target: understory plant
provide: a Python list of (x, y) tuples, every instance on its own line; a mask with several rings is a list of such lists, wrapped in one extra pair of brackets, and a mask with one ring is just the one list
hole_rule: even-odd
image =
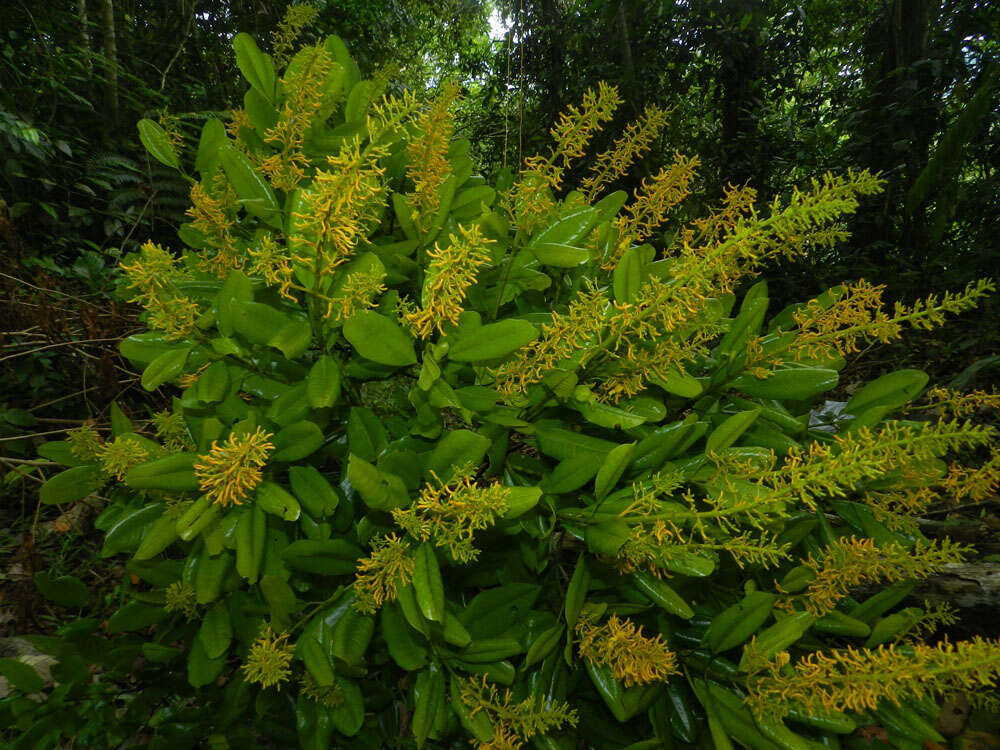
[(985, 280), (956, 293), (886, 308), (881, 287), (860, 280), (773, 312), (765, 282), (750, 283), (767, 263), (845, 240), (841, 221), (881, 185), (868, 171), (826, 176), (764, 207), (751, 187), (730, 187), (708, 215), (684, 223), (673, 218), (694, 184), (698, 159), (679, 155), (630, 194), (610, 189), (651, 146), (668, 115), (650, 107), (574, 185), (567, 177), (620, 103), (616, 90), (601, 84), (555, 123), (550, 151), (527, 159), (517, 178), (492, 185), (476, 172), (467, 141), (453, 137), (450, 85), (429, 102), (385, 93), (386, 80), (365, 80), (337, 37), (296, 52), (281, 73), (249, 36), (235, 38), (236, 60), (249, 85), (241, 110), (205, 124), (192, 166), (181, 159), (173, 135), (149, 120), (138, 125), (150, 154), (189, 177), (192, 203), (176, 249), (149, 243), (122, 263), (122, 294), (143, 307), (149, 330), (124, 340), (120, 352), (141, 371), (141, 386), (169, 397), (170, 407), (130, 420), (116, 407), (110, 436), (87, 426), (41, 448), (42, 457), (69, 467), (41, 486), (42, 503), (73, 503), (110, 485), (116, 488), (98, 520), (106, 556), (123, 555), (126, 574), (117, 608), (107, 621), (84, 617), (35, 644), (65, 664), (60, 684), (39, 703), (30, 674), (2, 710), (28, 747), (42, 747), (87, 731), (88, 711), (112, 669), (129, 699), (112, 712), (130, 729), (117, 741), (158, 747), (258, 745), (324, 747), (639, 748), (684, 745), (766, 748), (832, 747), (858, 726), (879, 722), (899, 749), (942, 740), (933, 727), (941, 694), (987, 695), (1000, 669), (1000, 643), (925, 639), (955, 615), (943, 605), (904, 606), (918, 581), (967, 556), (967, 547), (923, 536), (916, 521), (931, 503), (981, 500), (996, 489), (1000, 466), (992, 432), (965, 419), (996, 396), (931, 390), (922, 371), (895, 371), (858, 388), (847, 402), (816, 409), (852, 353), (973, 308), (994, 286)]

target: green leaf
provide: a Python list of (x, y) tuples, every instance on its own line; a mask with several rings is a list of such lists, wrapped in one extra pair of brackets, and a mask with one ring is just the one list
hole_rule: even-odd
[(836, 370), (820, 368), (785, 368), (775, 370), (764, 379), (759, 379), (749, 374), (740, 376), (727, 384), (726, 388), (738, 390), (755, 397), (784, 400), (808, 400), (837, 386), (839, 375)]
[(612, 280), (615, 300), (620, 304), (629, 304), (634, 301), (645, 276), (642, 265), (641, 248), (629, 248), (622, 255), (613, 272)]
[(301, 508), (297, 500), (284, 488), (272, 482), (265, 481), (260, 484), (256, 491), (256, 505), (267, 512), (280, 517), (287, 521), (294, 521), (298, 519), (301, 512)]
[(530, 248), (533, 255), (544, 265), (560, 268), (573, 268), (584, 264), (591, 260), (591, 252), (587, 249), (565, 244), (553, 243), (544, 243)]
[(469, 430), (455, 430), (446, 434), (437, 444), (426, 460), (424, 475), (429, 478), (435, 477), (442, 482), (450, 482), (461, 467), (477, 468), (483, 460), (491, 444), (488, 438)]
[(335, 624), (331, 639), (333, 655), (350, 666), (359, 666), (363, 663), (365, 653), (372, 639), (375, 628), (375, 620), (372, 615), (360, 613), (354, 607), (349, 607)]
[(34, 575), (34, 583), (45, 598), (61, 606), (68, 607), (80, 607), (85, 606), (89, 599), (89, 592), (86, 586), (80, 579), (70, 575), (54, 578), (47, 571), (42, 571)]
[(219, 164), (219, 151), (227, 142), (227, 136), (223, 122), (216, 118), (209, 118), (204, 123), (200, 137), (195, 162), (195, 168), (203, 178), (213, 176)]
[(615, 486), (629, 465), (636, 446), (636, 442), (619, 445), (607, 455), (597, 474), (595, 481), (595, 497), (601, 501)]
[(234, 326), (233, 309), (233, 302), (253, 302), (253, 291), (252, 282), (242, 271), (237, 269), (230, 272), (217, 294), (215, 302), (216, 306), (216, 323), (220, 333), (228, 337), (237, 331)]
[(131, 601), (123, 606), (108, 619), (106, 630), (110, 634), (125, 632), (132, 632), (144, 629), (165, 619), (168, 615), (167, 611), (161, 606), (156, 606), (139, 601)]
[(655, 377), (651, 378), (651, 382), (669, 393), (686, 398), (695, 398), (701, 395), (703, 391), (703, 387), (700, 381), (692, 376), (685, 373), (680, 373), (676, 371), (670, 371), (663, 377)]
[(633, 574), (632, 578), (638, 588), (654, 603), (670, 614), (686, 619), (690, 619), (694, 616), (694, 612), (690, 606), (676, 591), (663, 581), (644, 571), (641, 571)]
[(260, 591), (269, 607), (271, 620), (277, 630), (285, 630), (290, 624), (290, 618), (297, 608), (295, 593), (287, 582), (278, 575), (268, 574), (261, 577), (259, 584)]
[(25, 694), (32, 694), (40, 692), (44, 686), (43, 680), (34, 668), (19, 660), (11, 658), (0, 658), (0, 674), (4, 677), (16, 688)]
[(240, 202), (248, 213), (259, 218), (269, 225), (279, 230), (283, 229), (282, 213), (273, 191), (267, 181), (259, 174), (246, 156), (231, 145), (227, 144), (219, 150), (220, 161), (228, 179), (235, 191)]
[(172, 349), (157, 356), (144, 370), (141, 377), (141, 384), (146, 391), (153, 391), (161, 385), (174, 379), (181, 374), (188, 355), (190, 351), (190, 346), (177, 349)]
[(325, 438), (318, 425), (311, 421), (303, 420), (285, 427), (278, 432), (272, 440), (276, 450), (271, 457), (270, 461), (291, 462), (298, 461), (312, 454), (323, 445)]
[(741, 645), (751, 637), (769, 617), (777, 596), (766, 592), (756, 591), (748, 594), (739, 602), (714, 617), (703, 638), (703, 643), (707, 645), (713, 653), (720, 653)]
[(413, 364), (417, 361), (412, 338), (402, 328), (389, 318), (373, 311), (365, 310), (354, 314), (344, 323), (343, 330), (345, 337), (360, 355), (377, 363), (392, 366), (405, 366)]
[(444, 708), (445, 684), (444, 675), (438, 663), (432, 662), (427, 669), (419, 673), (414, 687), (415, 703), (412, 721), (414, 737), (418, 748), (422, 748), (434, 727), (436, 714)]
[(197, 637), (200, 641), (206, 655), (210, 659), (216, 659), (222, 657), (228, 649), (233, 637), (233, 631), (228, 608), (224, 603), (218, 602), (206, 611)]
[(360, 688), (354, 681), (338, 676), (337, 681), (337, 686), (343, 698), (341, 702), (330, 711), (334, 726), (340, 733), (350, 737), (356, 735), (360, 730), (364, 722), (364, 699)]
[(564, 614), (568, 629), (572, 631), (575, 626), (584, 603), (589, 589), (591, 579), (585, 555), (581, 554), (578, 558), (569, 584), (567, 588), (564, 605)]
[(337, 401), (341, 391), (341, 366), (339, 360), (329, 355), (323, 355), (313, 365), (307, 378), (307, 387), (306, 392), (310, 407), (316, 409), (332, 407)]
[(143, 117), (137, 124), (140, 139), (147, 152), (164, 165), (175, 169), (179, 168), (179, 158), (169, 138), (161, 126), (152, 120)]
[(552, 243), (566, 245), (572, 245), (583, 238), (597, 223), (601, 217), (601, 212), (593, 208), (586, 208), (566, 216), (544, 228), (533, 236), (528, 245), (529, 249)]
[(386, 446), (388, 442), (385, 429), (381, 421), (371, 409), (364, 407), (352, 407), (349, 414), (347, 427), (348, 445), (351, 453), (373, 463)]
[(199, 402), (211, 403), (221, 402), (225, 397), (230, 386), (230, 377), (228, 368), (225, 361), (219, 360), (212, 364), (199, 375), (195, 388)]
[(294, 466), (289, 469), (289, 479), (293, 492), (301, 504), (313, 518), (319, 519), (332, 514), (336, 509), (340, 501), (340, 497), (326, 478), (314, 467), (310, 465)]
[(472, 600), (459, 614), (459, 619), (474, 640), (500, 637), (505, 632), (522, 621), (540, 594), (541, 586), (524, 583), (512, 583), (485, 590), (475, 596)]
[(434, 549), (430, 542), (424, 542), (417, 549), (415, 555), (415, 566), (412, 580), (417, 602), (424, 617), (430, 621), (441, 622), (444, 617), (444, 590), (440, 570)]
[(110, 410), (110, 418), (112, 430), (112, 436), (117, 437), (121, 435), (133, 433), (134, 432), (132, 424), (121, 409), (117, 402), (112, 402)]
[(195, 637), (188, 655), (187, 668), (188, 683), (197, 688), (205, 686), (213, 682), (221, 675), (226, 663), (225, 655), (213, 659), (208, 656), (200, 639)]
[(241, 32), (236, 35), (233, 42), (237, 65), (248, 83), (270, 102), (274, 102), (276, 77), (273, 63), (270, 57), (261, 52), (252, 36)]
[(357, 456), (351, 454), (348, 460), (347, 479), (368, 507), (374, 510), (388, 511), (409, 505), (411, 501), (405, 483), (396, 475), (381, 471), (373, 465)]
[(296, 653), (305, 664), (307, 669), (319, 685), (330, 686), (334, 684), (336, 677), (329, 658), (323, 646), (314, 638), (310, 636), (301, 636), (296, 643)]
[(870, 409), (884, 408), (888, 411), (900, 408), (916, 398), (928, 383), (929, 377), (925, 372), (914, 369), (904, 369), (884, 375), (865, 385), (852, 396), (844, 406), (843, 411), (848, 414), (859, 415)]
[(97, 467), (88, 465), (71, 468), (53, 476), (44, 483), (39, 489), (39, 499), (44, 504), (61, 504), (81, 499), (100, 489), (106, 481)]
[(289, 568), (319, 575), (336, 576), (353, 574), (362, 551), (358, 546), (344, 539), (332, 539), (320, 540), (300, 539), (286, 546), (281, 554), (281, 558)]
[(506, 510), (502, 516), (506, 520), (517, 518), (535, 507), (541, 498), (543, 493), (540, 487), (511, 486), (505, 488), (507, 492), (506, 499)]
[(427, 662), (427, 649), (417, 641), (398, 604), (389, 601), (381, 607), (381, 620), (380, 624), (382, 636), (392, 658), (400, 668), (411, 672), (423, 668)]
[(460, 362), (474, 362), (494, 360), (504, 357), (534, 341), (539, 336), (535, 326), (526, 321), (517, 319), (507, 319), (502, 321), (480, 327), (470, 335), (461, 338), (449, 347), (448, 358)]
[(707, 437), (705, 450), (706, 454), (716, 453), (733, 445), (758, 417), (761, 412), (760, 408), (732, 414)]

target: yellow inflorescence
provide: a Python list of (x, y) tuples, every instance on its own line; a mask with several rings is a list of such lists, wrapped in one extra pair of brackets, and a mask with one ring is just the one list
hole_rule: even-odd
[(643, 180), (641, 188), (637, 190), (633, 202), (625, 206), (623, 215), (616, 220), (616, 231), (619, 238), (614, 253), (603, 261), (602, 267), (610, 269), (615, 267), (626, 249), (633, 244), (640, 243), (652, 235), (653, 231), (669, 218), (668, 212), (690, 194), (692, 182), (700, 162), (697, 156), (689, 158), (677, 153), (672, 164), (661, 169), (656, 175)]
[(248, 493), (262, 482), (262, 468), (274, 447), (268, 440), (272, 435), (259, 426), (255, 432), (240, 436), (232, 434), (222, 446), (214, 440), (209, 454), (199, 456), (194, 468), (200, 482), (200, 489), (215, 503), (225, 507), (234, 504), (242, 504)]
[(941, 486), (943, 494), (958, 502), (969, 500), (973, 502), (982, 502), (996, 493), (1000, 487), (1000, 449), (993, 449), (989, 458), (982, 466), (975, 468), (969, 468), (957, 463), (950, 466)]
[(291, 665), (295, 647), (287, 642), (288, 634), (275, 635), (269, 624), (253, 643), (242, 668), (246, 674), (247, 681), (258, 684), (265, 688), (278, 685), (291, 677)]
[(783, 715), (793, 703), (806, 711), (838, 710), (862, 712), (875, 709), (883, 699), (892, 703), (955, 692), (967, 692), (974, 695), (986, 693), (996, 685), (1000, 667), (1000, 643), (977, 638), (952, 644), (946, 640), (935, 645), (915, 644), (902, 647), (891, 644), (872, 649), (849, 648), (808, 654), (789, 671), (782, 669), (789, 661), (785, 652), (772, 662), (767, 672), (751, 681), (747, 702), (758, 715), (767, 716)]
[(420, 307), (404, 313), (403, 319), (418, 336), (425, 338), (431, 335), (435, 329), (442, 333), (445, 323), (457, 324), (468, 289), (475, 283), (479, 269), (490, 261), (488, 247), (493, 241), (483, 236), (477, 225), (469, 227), (461, 226), (458, 235), (450, 234), (448, 243), (444, 248), (438, 244), (426, 254), (430, 260), (424, 280)]
[(292, 256), (269, 234), (262, 237), (256, 244), (248, 249), (248, 262), (247, 271), (250, 275), (262, 278), (269, 285), (278, 287), (279, 292), (284, 298), (294, 301), (298, 301), (290, 290), (294, 283), (294, 262), (303, 263), (305, 259)]
[(580, 654), (594, 665), (607, 665), (615, 678), (622, 681), (626, 687), (664, 681), (672, 674), (677, 673), (676, 657), (659, 633), (654, 639), (643, 636), (641, 628), (629, 620), (612, 615), (603, 625), (599, 625), (590, 617), (581, 617), (576, 626)]
[(378, 298), (388, 289), (383, 282), (384, 272), (375, 268), (371, 268), (366, 271), (359, 271), (348, 275), (344, 281), (337, 298), (329, 300), (326, 316), (342, 321), (352, 316), (355, 312), (376, 307)]
[(297, 3), (288, 6), (284, 16), (278, 26), (272, 33), (272, 48), (275, 67), (280, 67), (286, 63), (303, 28), (309, 24), (316, 16), (318, 12), (316, 8), (310, 5)]
[(471, 678), (460, 680), (460, 697), (472, 716), (481, 713), (489, 719), (494, 728), (494, 735), (491, 741), (479, 744), (480, 750), (515, 750), (536, 735), (553, 731), (564, 725), (576, 726), (578, 719), (577, 712), (565, 703), (558, 703), (531, 696), (515, 703), (509, 688), (502, 693), (483, 676), (481, 683)]
[(190, 444), (190, 440), (183, 415), (169, 410), (163, 410), (152, 415), (151, 423), (157, 436), (166, 448), (173, 450), (179, 450)]
[(741, 222), (755, 218), (754, 206), (757, 199), (757, 191), (748, 186), (736, 186), (729, 184), (724, 189), (724, 195), (721, 207), (705, 217), (692, 220), (689, 226), (682, 227), (675, 236), (674, 245), (679, 247), (711, 244), (720, 242), (728, 235), (734, 232)]
[(550, 159), (553, 163), (560, 162), (563, 167), (568, 167), (574, 160), (583, 157), (588, 144), (594, 134), (598, 132), (603, 124), (610, 121), (622, 101), (616, 88), (601, 81), (596, 91), (591, 87), (585, 93), (580, 108), (571, 105), (560, 115), (556, 124), (550, 132), (554, 142)]
[(804, 566), (813, 570), (815, 577), (803, 595), (806, 609), (819, 617), (832, 611), (850, 588), (866, 581), (888, 583), (913, 578), (924, 578), (939, 570), (944, 564), (961, 562), (970, 549), (946, 539), (938, 543), (917, 543), (911, 551), (896, 544), (878, 547), (872, 539), (840, 539), (826, 549), (818, 559), (810, 555), (804, 562)]
[(388, 190), (383, 178), (385, 169), (377, 162), (387, 153), (384, 146), (371, 146), (363, 151), (357, 140), (343, 146), (338, 155), (327, 157), (331, 170), (318, 170), (309, 191), (303, 194), (303, 211), (292, 213), (297, 222), (297, 232), (294, 250), (313, 259), (320, 277), (334, 273), (336, 267), (348, 260), (359, 243), (366, 242), (368, 233), (377, 223), (387, 200)]
[(337, 683), (326, 686), (319, 684), (310, 672), (306, 671), (301, 681), (300, 694), (312, 701), (331, 709), (336, 708), (342, 704), (344, 700), (343, 691)]
[(305, 176), (311, 163), (302, 150), (305, 137), (314, 124), (315, 119), (324, 102), (324, 90), (333, 62), (323, 44), (308, 48), (296, 58), (295, 64), (288, 69), (281, 82), (288, 93), (277, 122), (263, 134), (263, 141), (276, 148), (278, 152), (261, 160), (259, 166), (275, 188), (287, 191), (293, 190)]
[[(886, 343), (899, 339), (903, 332), (905, 324), (915, 328), (929, 329), (942, 325), (946, 314), (956, 314), (974, 308), (982, 298), (994, 291), (993, 281), (986, 279), (968, 285), (964, 291), (956, 294), (947, 293), (939, 300), (934, 294), (923, 300), (919, 300), (909, 307), (897, 302), (891, 315), (884, 310), (882, 298), (884, 285), (873, 286), (863, 280), (842, 286), (836, 300), (830, 305), (821, 304), (819, 300), (813, 300), (793, 314), (799, 334), (788, 350), (797, 357), (830, 357), (837, 354), (845, 355), (859, 351), (859, 345), (875, 342)], [(962, 411), (954, 413), (958, 415), (967, 413), (963, 407), (976, 403), (975, 399), (956, 401)], [(939, 399), (944, 389), (938, 389), (936, 394)]]
[(1000, 393), (977, 390), (967, 393), (963, 393), (940, 387), (933, 387), (926, 394), (930, 406), (934, 408), (946, 409), (958, 417), (971, 416), (981, 409), (989, 409), (1000, 413)]
[(132, 294), (127, 301), (141, 304), (149, 314), (149, 325), (164, 332), (170, 340), (181, 338), (191, 332), (200, 313), (197, 303), (176, 292), (174, 283), (187, 277), (177, 266), (176, 259), (159, 245), (149, 241), (141, 247), (139, 256), (131, 263), (122, 262), (120, 266), (126, 275), (128, 288)]
[(373, 613), (387, 601), (395, 601), (398, 596), (398, 588), (406, 586), (412, 578), (415, 562), (409, 554), (409, 544), (394, 533), (372, 541), (370, 557), (359, 559), (354, 587), (356, 609), (365, 613)]
[(414, 191), (408, 198), (415, 224), (423, 232), (437, 213), (440, 201), (439, 189), (451, 173), (448, 153), (454, 128), (451, 107), (458, 95), (458, 89), (454, 84), (448, 83), (427, 109), (414, 120), (419, 133), (407, 146), (407, 176), (414, 182)]
[(436, 477), (422, 489), (420, 495), (409, 508), (393, 509), (393, 516), (396, 523), (415, 538), (424, 541), (432, 539), (436, 546), (448, 549), (454, 559), (461, 562), (469, 562), (477, 559), (478, 551), (472, 545), (474, 532), (488, 528), (506, 511), (509, 489), (498, 484), (482, 487), (474, 486), (471, 472), (466, 472), (447, 482), (439, 482)]
[(186, 215), (192, 219), (191, 226), (207, 238), (214, 250), (213, 255), (201, 255), (201, 266), (221, 278), (225, 278), (231, 270), (240, 267), (241, 261), (231, 233), (233, 227), (236, 204), (235, 195), (221, 171), (216, 174), (222, 177), (215, 189), (222, 197), (218, 199), (209, 194), (199, 182), (194, 183), (190, 192), (192, 206), (186, 210)]
[(182, 582), (178, 581), (168, 585), (165, 590), (165, 599), (164, 608), (167, 612), (180, 613), (189, 621), (195, 618), (198, 614), (196, 593), (193, 588), (185, 586)]
[(529, 384), (540, 382), (544, 374), (597, 340), (605, 324), (605, 317), (610, 304), (604, 291), (594, 286), (580, 292), (564, 313), (553, 312), (551, 322), (543, 325), (539, 338), (521, 350), (493, 372), (497, 380), (496, 389), (506, 396), (514, 396), (522, 393)]
[(83, 460), (91, 460), (97, 457), (103, 441), (96, 429), (90, 423), (84, 423), (78, 428), (66, 432), (66, 439), (70, 446), (70, 452), (76, 457)]
[(135, 435), (120, 435), (111, 442), (103, 445), (96, 451), (96, 456), (104, 473), (118, 480), (122, 480), (129, 469), (148, 460), (150, 455), (149, 451), (141, 444)]
[(633, 163), (650, 150), (654, 142), (667, 122), (669, 112), (654, 105), (648, 105), (640, 119), (629, 124), (623, 133), (614, 143), (614, 147), (598, 155), (589, 175), (581, 181), (580, 187), (589, 202), (594, 201), (603, 187), (626, 174)]

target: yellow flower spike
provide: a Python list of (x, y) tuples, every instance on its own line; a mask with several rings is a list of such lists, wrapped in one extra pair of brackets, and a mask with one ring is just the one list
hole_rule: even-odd
[(522, 747), (524, 743), (537, 734), (546, 734), (565, 725), (576, 726), (578, 722), (578, 713), (565, 702), (545, 701), (538, 697), (530, 696), (519, 702), (514, 702), (510, 689), (505, 689), (502, 693), (484, 677), (480, 680), (469, 678), (460, 680), (460, 697), (472, 716), (483, 713), (493, 725), (495, 732), (491, 741), (479, 744), (480, 750), (503, 750)]
[(414, 120), (420, 134), (407, 144), (407, 176), (414, 182), (414, 190), (407, 199), (414, 212), (414, 222), (422, 232), (437, 214), (440, 200), (439, 189), (452, 171), (447, 157), (455, 124), (450, 110), (458, 95), (458, 89), (454, 84), (448, 83), (427, 109)]
[(478, 557), (478, 551), (472, 545), (474, 532), (491, 527), (506, 511), (509, 489), (495, 483), (486, 487), (478, 487), (473, 484), (472, 472), (471, 470), (459, 474), (447, 483), (439, 481), (436, 476), (422, 490), (416, 501), (408, 508), (399, 508), (392, 511), (395, 522), (413, 537), (422, 541), (432, 539), (436, 546), (447, 548), (454, 559), (460, 562), (472, 562)]
[(944, 564), (962, 562), (972, 549), (945, 539), (939, 542), (917, 543), (911, 551), (899, 545), (876, 546), (873, 540), (853, 538), (839, 539), (825, 550), (818, 559), (810, 555), (804, 562), (804, 566), (813, 570), (815, 577), (803, 595), (806, 610), (819, 617), (830, 612), (850, 588), (866, 581), (890, 583), (912, 578), (925, 578), (940, 569)]
[(496, 389), (505, 396), (519, 395), (530, 385), (541, 381), (544, 374), (589, 344), (597, 340), (605, 324), (604, 320), (610, 305), (605, 292), (595, 286), (580, 291), (565, 313), (552, 313), (551, 322), (543, 325), (539, 338), (518, 352), (509, 360), (492, 371), (497, 380)]
[(671, 166), (662, 168), (655, 176), (643, 180), (641, 188), (635, 192), (635, 201), (625, 206), (623, 214), (615, 221), (619, 242), (612, 255), (604, 260), (602, 267), (606, 269), (614, 268), (624, 252), (631, 244), (640, 243), (652, 235), (653, 231), (669, 218), (668, 212), (690, 194), (696, 168), (701, 164), (698, 157), (686, 157), (677, 152)]
[(186, 586), (182, 582), (178, 581), (168, 585), (165, 590), (165, 600), (164, 607), (167, 612), (180, 613), (189, 621), (195, 618), (198, 614), (196, 593), (194, 589)]
[(271, 235), (267, 234), (262, 237), (259, 243), (248, 249), (249, 261), (247, 271), (250, 275), (262, 278), (268, 285), (277, 287), (281, 296), (294, 302), (298, 299), (289, 291), (294, 282), (294, 271), (293, 262), (302, 262), (302, 259), (290, 255)]
[(929, 408), (946, 409), (957, 417), (973, 416), (979, 409), (990, 409), (1000, 413), (1000, 393), (977, 390), (967, 393), (963, 393), (940, 387), (933, 387), (926, 394)]
[(192, 331), (200, 313), (197, 303), (172, 291), (174, 283), (186, 278), (186, 273), (177, 267), (177, 261), (170, 253), (155, 243), (148, 241), (141, 247), (139, 256), (130, 263), (123, 262), (119, 265), (125, 273), (131, 295), (126, 300), (143, 305), (149, 314), (149, 325), (164, 332), (170, 340), (181, 338)]
[(101, 469), (104, 473), (121, 481), (129, 469), (148, 460), (150, 455), (149, 451), (143, 447), (135, 435), (120, 435), (111, 442), (100, 446), (96, 452), (96, 457), (101, 465)]
[(460, 226), (458, 235), (449, 235), (449, 244), (442, 248), (437, 242), (434, 248), (426, 253), (430, 260), (425, 276), (420, 307), (403, 313), (403, 319), (420, 338), (428, 338), (435, 329), (442, 333), (445, 323), (457, 324), (468, 289), (475, 284), (478, 270), (489, 262), (490, 256), (487, 249), (494, 241), (481, 235), (478, 225), (469, 227)]
[(661, 109), (655, 105), (647, 105), (641, 117), (628, 125), (624, 132), (614, 143), (614, 147), (598, 155), (589, 175), (581, 181), (580, 186), (588, 202), (594, 202), (603, 187), (626, 174), (633, 163), (651, 149), (653, 143), (667, 123), (669, 111)]
[(310, 673), (306, 670), (300, 683), (301, 687), (300, 693), (307, 698), (319, 704), (331, 709), (336, 708), (342, 704), (344, 700), (344, 695), (342, 689), (336, 683), (328, 686), (320, 685)]
[(967, 500), (974, 502), (982, 502), (996, 493), (1000, 487), (1000, 449), (993, 449), (989, 459), (981, 466), (977, 468), (969, 468), (957, 463), (950, 466), (942, 484), (942, 491), (958, 503)]
[(190, 444), (190, 440), (183, 415), (179, 413), (175, 413), (166, 409), (152, 415), (151, 423), (157, 436), (166, 448), (173, 450), (180, 449)]
[(793, 704), (808, 712), (828, 710), (862, 712), (876, 709), (882, 700), (898, 705), (901, 701), (961, 692), (975, 696), (986, 694), (996, 686), (1000, 668), (1000, 641), (989, 641), (977, 637), (955, 643), (944, 640), (936, 644), (884, 645), (874, 649), (849, 648), (809, 654), (787, 671), (782, 668), (788, 661), (788, 654), (772, 661), (766, 672), (750, 680), (747, 703), (758, 716), (782, 716)]
[(268, 440), (272, 435), (259, 426), (255, 432), (240, 436), (231, 434), (225, 444), (220, 445), (214, 440), (209, 454), (199, 456), (194, 468), (202, 490), (212, 502), (227, 507), (233, 504), (240, 505), (247, 496), (262, 480), (261, 470), (274, 447)]
[(253, 643), (242, 667), (248, 682), (255, 683), (265, 688), (276, 686), (290, 678), (292, 672), (290, 667), (295, 647), (287, 642), (288, 634), (276, 635), (268, 624)]
[(333, 317), (337, 320), (344, 321), (358, 311), (377, 307), (379, 297), (386, 291), (387, 287), (383, 282), (384, 274), (374, 269), (368, 271), (349, 274), (340, 290), (341, 297), (329, 301), (326, 317)]
[(615, 678), (622, 681), (626, 687), (664, 681), (671, 675), (678, 672), (676, 657), (658, 633), (654, 639), (643, 636), (641, 627), (627, 619), (620, 619), (614, 614), (604, 624), (599, 626), (589, 617), (581, 617), (576, 626), (580, 654), (594, 665), (607, 665)]
[(77, 428), (66, 432), (66, 439), (70, 446), (70, 452), (76, 457), (83, 460), (89, 460), (97, 458), (104, 441), (92, 424), (86, 423)]
[(396, 532), (371, 541), (372, 550), (370, 556), (359, 560), (354, 584), (355, 598), (354, 606), (360, 612), (372, 614), (387, 601), (395, 601), (398, 596), (398, 588), (406, 586), (412, 578), (415, 566), (415, 559), (409, 555), (409, 543), (399, 538)]
[(721, 207), (705, 217), (693, 220), (689, 226), (681, 227), (674, 239), (674, 246), (679, 247), (720, 242), (725, 237), (734, 231), (740, 223), (755, 216), (754, 208), (757, 198), (757, 191), (748, 186), (736, 186), (729, 184), (723, 189), (724, 195)]
[(288, 6), (283, 17), (271, 37), (274, 65), (279, 68), (287, 62), (290, 57), (295, 43), (304, 27), (311, 23), (318, 13), (316, 8), (307, 4), (296, 3)]
[(622, 102), (616, 87), (601, 81), (596, 91), (592, 87), (585, 92), (580, 108), (571, 105), (560, 115), (556, 124), (550, 131), (554, 143), (550, 160), (553, 164), (560, 161), (563, 167), (568, 167), (572, 161), (583, 156), (590, 140), (603, 124), (611, 120), (617, 108)]
[(184, 212), (191, 220), (192, 228), (205, 235), (215, 251), (211, 256), (203, 255), (200, 260), (200, 266), (223, 279), (231, 270), (240, 267), (241, 263), (231, 233), (234, 223), (234, 218), (224, 202), (213, 197), (204, 189), (200, 182), (195, 182), (189, 194), (193, 205)]
[(360, 243), (367, 242), (367, 234), (378, 222), (388, 197), (388, 189), (384, 181), (384, 168), (377, 163), (388, 152), (384, 145), (371, 145), (363, 151), (357, 139), (344, 145), (337, 155), (328, 157), (329, 170), (317, 170), (310, 191), (304, 194), (302, 212), (292, 214), (298, 221), (298, 234), (294, 251), (315, 263), (318, 272), (322, 277), (334, 273), (337, 266), (347, 261)]

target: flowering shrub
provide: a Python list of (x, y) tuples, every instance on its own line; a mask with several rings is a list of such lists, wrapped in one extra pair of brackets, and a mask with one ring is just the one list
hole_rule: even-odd
[[(650, 146), (666, 114), (650, 108), (572, 190), (566, 172), (619, 105), (617, 91), (602, 84), (555, 124), (551, 151), (529, 159), (513, 184), (491, 186), (475, 172), (466, 141), (453, 139), (450, 86), (430, 103), (383, 94), (384, 82), (363, 79), (338, 38), (291, 54), (283, 73), (243, 34), (233, 44), (250, 89), (229, 123), (210, 119), (200, 136), (181, 255), (151, 243), (124, 262), (123, 292), (143, 306), (150, 331), (126, 339), (121, 353), (142, 370), (141, 385), (173, 395), (172, 408), (132, 424), (117, 411), (110, 441), (85, 428), (40, 453), (69, 467), (41, 487), (43, 503), (72, 503), (110, 482), (128, 487), (101, 515), (106, 554), (126, 554), (133, 585), (107, 623), (85, 621), (46, 645), (67, 660), (141, 656), (156, 700), (141, 731), (157, 747), (271, 741), (279, 746), (424, 747), (471, 741), (484, 748), (658, 747), (673, 742), (805, 749), (876, 717), (898, 748), (940, 738), (932, 727), (937, 694), (992, 686), (1000, 666), (1000, 644), (982, 641), (925, 645), (917, 637), (952, 616), (947, 610), (900, 606), (917, 581), (968, 553), (961, 545), (924, 539), (914, 519), (933, 501), (985, 497), (1000, 478), (1000, 454), (976, 469), (949, 462), (950, 455), (993, 442), (992, 432), (954, 417), (996, 397), (935, 392), (922, 402), (927, 376), (913, 369), (891, 373), (858, 389), (832, 423), (817, 426), (809, 411), (858, 347), (899, 338), (904, 326), (933, 327), (994, 290), (990, 282), (885, 311), (881, 288), (859, 280), (769, 316), (766, 283), (733, 294), (767, 262), (845, 239), (839, 220), (881, 186), (868, 172), (829, 175), (763, 208), (750, 187), (730, 187), (717, 209), (661, 238), (673, 210), (690, 192), (698, 160), (679, 155), (631, 195), (608, 189)], [(185, 171), (170, 134), (144, 120), (139, 130), (152, 156)], [(13, 712), (35, 739), (64, 731), (22, 707)], [(861, 583), (889, 586), (859, 602), (850, 594)]]

